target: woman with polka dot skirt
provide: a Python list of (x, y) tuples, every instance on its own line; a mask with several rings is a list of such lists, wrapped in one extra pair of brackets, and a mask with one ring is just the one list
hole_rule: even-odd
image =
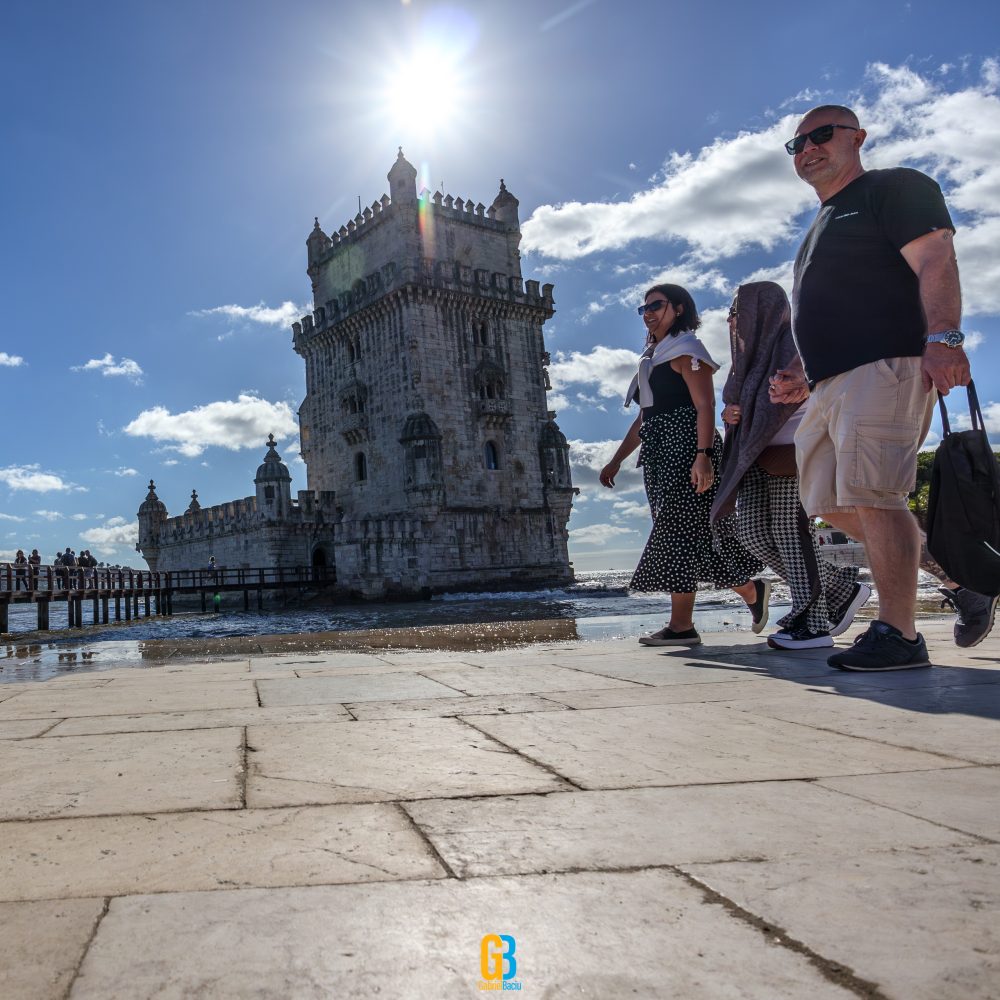
[(731, 588), (749, 605), (754, 633), (762, 631), (767, 621), (770, 586), (766, 581), (752, 578), (763, 565), (737, 541), (733, 517), (709, 525), (723, 445), (715, 427), (715, 399), (712, 377), (719, 368), (695, 333), (701, 323), (693, 298), (680, 285), (658, 284), (648, 291), (639, 310), (647, 330), (646, 348), (626, 397), (626, 406), (637, 400), (641, 410), (609, 464), (600, 473), (600, 482), (611, 489), (622, 462), (637, 449), (654, 525), (629, 587), (642, 592), (670, 592), (670, 619), (664, 628), (639, 640), (644, 646), (696, 645), (702, 642), (692, 619), (698, 582)]

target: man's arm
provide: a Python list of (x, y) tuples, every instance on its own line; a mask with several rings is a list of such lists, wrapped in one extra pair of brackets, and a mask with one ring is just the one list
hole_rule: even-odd
[[(925, 234), (901, 248), (902, 255), (918, 278), (921, 299), (929, 334), (959, 327), (961, 319), (961, 295), (958, 269), (951, 230), (944, 229)], [(926, 346), (922, 361), (923, 386), (929, 391), (933, 385), (943, 396), (953, 387), (967, 385), (971, 378), (969, 361), (963, 349), (935, 343)]]
[(800, 357), (796, 355), (785, 369), (780, 369), (770, 376), (769, 398), (772, 403), (778, 404), (801, 403), (809, 397), (809, 389)]

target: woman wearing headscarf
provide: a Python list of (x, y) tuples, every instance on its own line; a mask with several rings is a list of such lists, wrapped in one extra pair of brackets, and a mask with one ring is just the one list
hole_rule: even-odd
[(721, 439), (715, 429), (715, 397), (711, 378), (719, 367), (695, 333), (701, 323), (693, 300), (686, 290), (677, 285), (659, 284), (647, 291), (644, 305), (638, 308), (647, 330), (646, 348), (626, 397), (626, 407), (637, 399), (641, 410), (614, 456), (599, 476), (603, 486), (612, 487), (623, 460), (641, 445), (639, 459), (654, 525), (629, 587), (635, 591), (671, 593), (670, 619), (666, 627), (639, 640), (643, 645), (695, 645), (702, 642), (692, 620), (698, 582), (734, 590), (750, 607), (754, 632), (761, 632), (767, 620), (768, 583), (750, 578), (763, 567), (736, 539), (732, 524), (724, 523), (713, 530), (709, 522), (721, 455)]
[(789, 301), (778, 284), (764, 281), (740, 285), (728, 316), (733, 367), (723, 390), (723, 420), (727, 427), (721, 478), (712, 509), (713, 522), (738, 512), (738, 533), (743, 545), (790, 586), (792, 610), (778, 622), (780, 630), (767, 639), (773, 648), (814, 648), (833, 645), (833, 638), (847, 629), (857, 611), (871, 595), (871, 587), (857, 582), (857, 567), (837, 567), (821, 558), (811, 523), (800, 503), (793, 437), (808, 404), (774, 404), (769, 399), (770, 375), (788, 366), (796, 356), (791, 329)]

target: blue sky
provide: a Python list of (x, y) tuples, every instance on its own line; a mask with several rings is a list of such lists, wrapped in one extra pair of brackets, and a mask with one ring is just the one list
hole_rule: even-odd
[(304, 367), (291, 348), (289, 325), (310, 303), (304, 242), (316, 215), (329, 233), (383, 194), (398, 144), (436, 189), (489, 204), (502, 177), (520, 202), (524, 275), (554, 282), (557, 314), (545, 327), (560, 425), (573, 445), (574, 481), (582, 489), (571, 523), (571, 553), (578, 570), (633, 566), (646, 536), (648, 517), (638, 475), (627, 469), (613, 493), (597, 485), (597, 473), (631, 421), (619, 403), (643, 340), (635, 308), (645, 286), (664, 277), (689, 286), (705, 316), (704, 338), (720, 361), (725, 360), (724, 309), (739, 282), (764, 276), (788, 283), (790, 260), (816, 205), (781, 147), (799, 114), (818, 102), (850, 103), (869, 129), (868, 166), (911, 165), (931, 172), (945, 188), (956, 222), (974, 372), (995, 438), (1000, 442), (1000, 382), (996, 336), (1000, 327), (1000, 15), (995, 3), (841, 2), (835, 10), (779, 1), (756, 4), (517, 0), (496, 3), (310, 2), (35, 3), (10, 0), (0, 38), (0, 184), (5, 194), (0, 379), (8, 430), (0, 457), (0, 559), (37, 546), (46, 559), (66, 545), (134, 565), (135, 511), (152, 477), (171, 513), (182, 513), (194, 488), (205, 506), (248, 495), (268, 432), (274, 432), (299, 490), (307, 484), (297, 453), (296, 411), (304, 393)]

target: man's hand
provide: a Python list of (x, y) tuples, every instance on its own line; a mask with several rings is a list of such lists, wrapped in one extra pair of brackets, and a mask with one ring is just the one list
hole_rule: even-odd
[(921, 364), (921, 372), (925, 391), (930, 391), (933, 385), (941, 395), (947, 395), (952, 387), (959, 386), (967, 386), (971, 378), (970, 363), (962, 347), (952, 348), (940, 343), (929, 343), (926, 347)]
[(775, 404), (796, 404), (804, 402), (809, 397), (809, 387), (801, 367), (794, 367), (785, 369), (780, 369), (770, 377), (769, 396), (771, 402)]

